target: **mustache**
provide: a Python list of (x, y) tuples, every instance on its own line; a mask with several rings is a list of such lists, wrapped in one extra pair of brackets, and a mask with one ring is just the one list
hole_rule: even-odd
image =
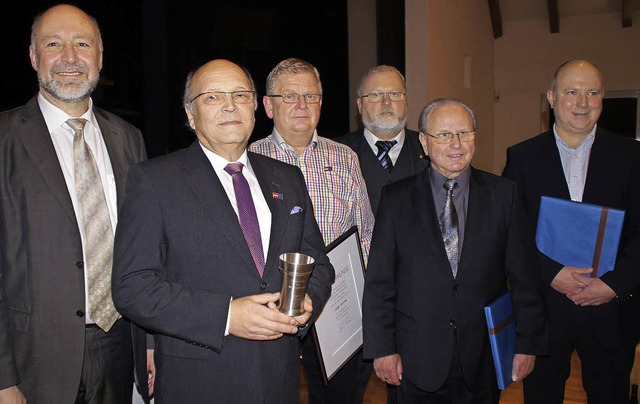
[(85, 65), (79, 64), (62, 63), (54, 66), (51, 70), (52, 73), (71, 72), (75, 72), (86, 73), (89, 71), (88, 70)]

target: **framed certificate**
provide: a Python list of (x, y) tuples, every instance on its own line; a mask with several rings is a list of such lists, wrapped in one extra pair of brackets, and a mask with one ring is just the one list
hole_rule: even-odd
[(362, 316), (362, 300), (364, 285), (364, 265), (359, 236), (358, 227), (354, 226), (327, 246), (327, 255), (335, 270), (335, 279), (330, 297), (316, 321), (313, 330), (325, 384), (327, 384), (338, 371), (361, 347), (363, 343)]

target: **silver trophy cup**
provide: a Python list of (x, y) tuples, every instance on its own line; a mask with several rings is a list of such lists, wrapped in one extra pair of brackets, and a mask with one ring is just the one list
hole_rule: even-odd
[(309, 279), (313, 269), (314, 261), (312, 257), (299, 253), (285, 253), (279, 256), (279, 268), (283, 273), (284, 277), (280, 297), (280, 301), (278, 307), (279, 311), (290, 316), (297, 316), (304, 313), (303, 305)]

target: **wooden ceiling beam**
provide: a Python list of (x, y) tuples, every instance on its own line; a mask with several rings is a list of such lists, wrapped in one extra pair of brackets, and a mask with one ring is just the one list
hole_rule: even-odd
[(550, 29), (550, 33), (559, 33), (559, 21), (558, 4), (558, 0), (547, 0), (548, 6), (549, 21)]
[(623, 27), (630, 27), (632, 26), (633, 4), (633, 0), (622, 0), (622, 23)]
[(502, 21), (499, 0), (488, 0), (488, 2), (493, 32), (494, 39), (500, 38), (502, 35)]

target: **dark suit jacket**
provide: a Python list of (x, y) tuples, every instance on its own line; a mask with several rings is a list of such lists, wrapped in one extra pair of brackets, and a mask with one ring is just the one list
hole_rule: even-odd
[(375, 154), (367, 142), (364, 136), (364, 129), (360, 129), (356, 131), (334, 139), (334, 140), (345, 144), (352, 148), (356, 153), (358, 157), (362, 173), (366, 183), (367, 189), (373, 212), (375, 215), (379, 203), (381, 192), (383, 186), (389, 184), (406, 177), (419, 173), (429, 166), (429, 158), (425, 155), (422, 147), (419, 141), (418, 132), (406, 129), (405, 132), (405, 141), (401, 151), (391, 173), (387, 173), (378, 160)]
[(483, 307), (507, 291), (507, 281), (511, 284), (518, 336), (517, 353), (542, 355), (547, 349), (546, 316), (539, 274), (534, 266), (535, 253), (526, 227), (525, 214), (514, 183), (491, 174), (471, 168), (465, 236), (457, 276), (453, 278), (445, 250), (430, 183), (429, 170), (384, 187), (375, 226), (363, 300), (364, 358), (377, 358), (397, 353), (401, 356), (404, 371), (403, 380), (409, 380), (423, 390), (434, 391), (442, 386), (448, 375), (456, 337), (465, 380), (471, 389), (495, 385), (496, 380)]
[[(260, 342), (224, 335), (231, 296), (235, 297), (280, 291), (283, 278), (278, 268), (278, 255), (287, 252), (301, 252), (316, 258), (308, 290), (316, 315), (328, 298), (335, 271), (326, 256), (322, 237), (315, 219), (302, 172), (296, 167), (250, 152), (248, 156), (272, 214), (272, 226), (264, 276), (260, 278), (243, 235), (237, 216), (218, 178), (197, 140), (189, 147), (159, 158), (153, 159), (132, 168), (128, 179), (127, 192), (116, 237), (114, 260), (113, 295), (116, 307), (138, 324), (156, 333), (155, 360), (157, 371), (155, 398), (157, 402), (224, 403), (297, 403), (299, 388), (299, 342), (296, 336), (286, 335), (277, 340)], [(296, 214), (294, 207), (303, 208)], [(283, 199), (274, 197), (277, 192)]]
[[(550, 283), (563, 266), (540, 253), (541, 271), (549, 307), (550, 339), (569, 337), (569, 323), (577, 324), (581, 327), (596, 327), (600, 341), (604, 347), (617, 348), (626, 336), (637, 341), (637, 329), (633, 327), (623, 331), (623, 326), (638, 324), (638, 311), (632, 310), (633, 321), (623, 322), (623, 306), (637, 306), (636, 298), (630, 299), (640, 284), (640, 143), (598, 127), (591, 151), (583, 198), (583, 202), (596, 204), (624, 210), (626, 214), (620, 248), (614, 270), (601, 277), (616, 293), (618, 298), (602, 306), (584, 308), (576, 305), (563, 295), (552, 289)], [(553, 132), (549, 131), (508, 148), (506, 165), (503, 175), (519, 183), (531, 224), (531, 233), (535, 232), (541, 196), (545, 195), (558, 198), (571, 199)]]
[[(81, 239), (71, 199), (44, 119), (34, 96), (26, 105), (0, 114), (0, 155), (2, 171), (0, 184), (0, 389), (19, 383), (29, 402), (40, 403), (72, 403), (77, 395), (84, 352), (85, 326), (85, 296)], [(119, 206), (124, 192), (126, 176), (129, 166), (147, 158), (140, 131), (117, 116), (100, 109), (93, 108), (109, 154), (115, 176)]]

